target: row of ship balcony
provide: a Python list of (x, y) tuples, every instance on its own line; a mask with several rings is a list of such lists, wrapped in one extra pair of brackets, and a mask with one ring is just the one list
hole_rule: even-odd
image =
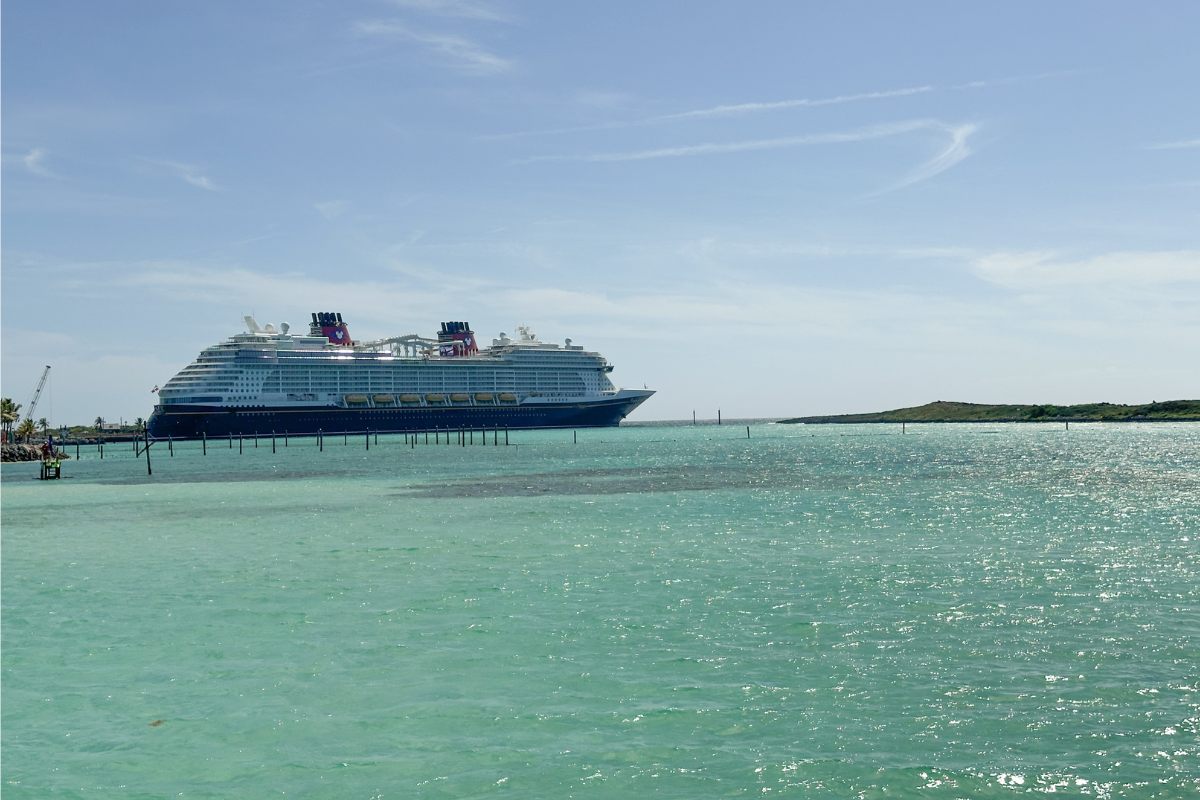
[[(475, 404), (480, 405), (515, 404), (519, 398), (513, 393), (481, 393), (455, 393), (445, 394), (441, 393), (413, 394), (346, 394), (341, 398), (347, 407), (361, 406), (373, 407), (386, 406), (445, 405)], [(316, 399), (315, 395), (298, 395), (288, 394), (289, 400)], [(530, 395), (536, 396), (537, 392)]]

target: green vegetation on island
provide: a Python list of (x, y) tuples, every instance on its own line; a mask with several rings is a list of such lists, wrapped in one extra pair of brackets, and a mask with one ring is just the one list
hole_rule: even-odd
[(992, 405), (956, 402), (938, 401), (921, 406), (874, 413), (803, 417), (780, 420), (782, 424), (817, 423), (986, 422), (1084, 422), (1092, 421), (1113, 422), (1146, 421), (1200, 421), (1200, 400), (1178, 400), (1137, 405), (1126, 405), (1099, 403), (1065, 406), (1043, 405)]

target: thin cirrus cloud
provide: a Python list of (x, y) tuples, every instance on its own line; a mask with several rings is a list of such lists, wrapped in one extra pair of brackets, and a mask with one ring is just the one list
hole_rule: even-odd
[(981, 128), (973, 122), (953, 126), (937, 120), (919, 119), (870, 126), (851, 131), (718, 143), (710, 143), (627, 152), (599, 153), (579, 155), (539, 156), (509, 162), (514, 165), (545, 161), (620, 162), (733, 153), (792, 147), (868, 141), (923, 130), (935, 130), (950, 135), (950, 142), (939, 154), (910, 173), (900, 181), (884, 190), (888, 191), (925, 180), (956, 165), (971, 153), (968, 143), (969, 137)]
[(649, 118), (646, 122), (650, 123), (724, 116), (731, 116), (749, 113), (799, 107), (816, 107), (861, 101), (906, 96), (934, 91), (932, 85), (879, 92), (872, 92), (818, 99), (799, 99), (769, 102), (756, 102), (731, 105), (725, 105)]
[(1109, 253), (1082, 260), (1064, 260), (1052, 252), (998, 253), (978, 259), (973, 266), (976, 274), (990, 283), (1013, 289), (1041, 289), (1060, 286), (1125, 283), (1141, 285), (1184, 282), (1193, 283), (1200, 281), (1200, 251), (1150, 251)]
[(614, 121), (597, 125), (497, 134), (479, 137), (483, 140), (497, 140), (533, 136), (618, 129), (711, 118), (727, 117), (792, 108), (813, 107), (908, 96), (935, 91), (932, 85), (814, 99), (805, 98), (766, 102), (754, 102), (719, 106), (650, 117), (637, 120)]
[(514, 61), (493, 54), (471, 40), (459, 35), (421, 31), (396, 21), (370, 21), (357, 23), (356, 30), (363, 35), (407, 40), (425, 45), (434, 52), (443, 57), (461, 72), (473, 75), (495, 74), (509, 70), (513, 65)]
[(1200, 138), (1196, 139), (1157, 143), (1146, 146), (1146, 149), (1161, 150), (1195, 148), (1200, 147)]
[(21, 159), (24, 165), (28, 171), (41, 177), (55, 177), (53, 173), (45, 166), (46, 151), (41, 148), (35, 148)]
[(151, 163), (164, 167), (178, 177), (191, 185), (210, 191), (220, 191), (213, 181), (203, 174), (203, 167), (174, 161), (152, 161)]
[(951, 140), (947, 147), (939, 154), (914, 170), (901, 180), (876, 194), (901, 188), (926, 180), (954, 166), (972, 153), (968, 143), (970, 136), (979, 130), (979, 124), (966, 123), (956, 126), (948, 126), (943, 129), (950, 135)]

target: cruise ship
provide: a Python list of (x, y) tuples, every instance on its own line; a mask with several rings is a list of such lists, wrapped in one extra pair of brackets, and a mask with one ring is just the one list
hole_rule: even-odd
[(370, 341), (354, 341), (340, 313), (314, 313), (306, 335), (295, 335), (287, 324), (259, 326), (253, 317), (245, 316), (247, 331), (208, 348), (157, 391), (158, 401), (149, 421), (149, 434), (156, 438), (191, 439), (205, 437), (360, 432), (563, 428), (615, 426), (655, 392), (647, 389), (616, 389), (608, 377), (613, 368), (601, 355), (566, 340), (563, 345), (541, 341), (528, 327), (517, 327), (515, 339), (502, 333), (486, 348), (480, 349), (468, 322), (443, 322), (436, 339), (411, 334)]

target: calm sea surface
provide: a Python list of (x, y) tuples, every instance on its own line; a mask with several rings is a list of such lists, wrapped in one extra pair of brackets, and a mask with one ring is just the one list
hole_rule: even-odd
[(1196, 797), (1200, 779), (1200, 424), (1074, 425), (1068, 433), (1050, 424), (887, 426), (753, 426), (648, 427), (596, 430), (512, 434), (513, 446), (410, 446), (392, 435), (365, 449), (363, 437), (277, 442), (211, 443), (152, 449), (154, 477), (124, 444), (65, 463), (63, 482), (35, 482), (36, 464), (3, 466), (3, 797), (373, 798), (731, 796), (1006, 798), (1031, 791), (1107, 797)]

